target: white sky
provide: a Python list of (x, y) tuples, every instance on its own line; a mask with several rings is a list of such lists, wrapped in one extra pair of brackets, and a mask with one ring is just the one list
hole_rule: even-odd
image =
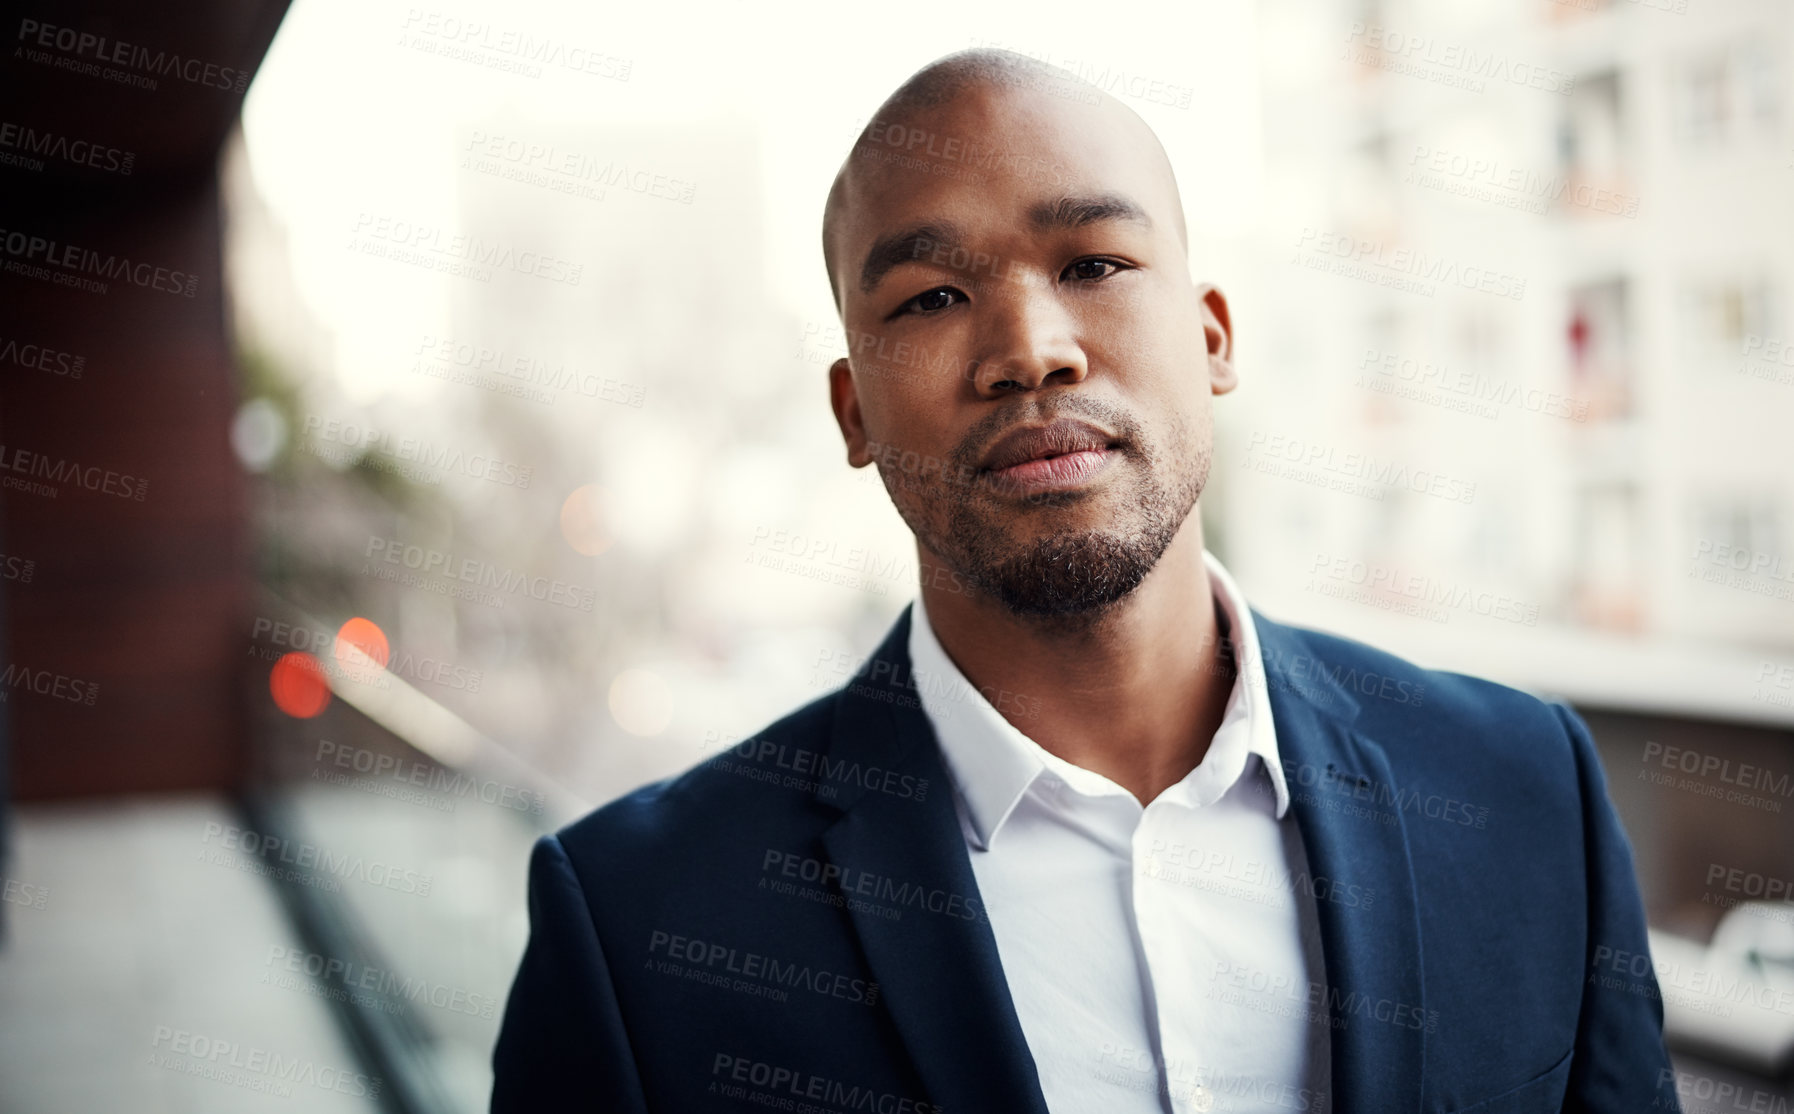
[[(337, 335), (344, 387), (366, 398), (367, 370), (391, 362), (391, 329), (402, 320), (408, 336), (446, 318), (447, 281), (417, 271), (396, 282), (393, 267), (345, 265), (346, 245), (358, 213), (379, 210), (457, 230), (455, 164), (472, 122), (515, 111), (546, 132), (735, 121), (762, 136), (769, 293), (806, 321), (832, 316), (816, 247), (822, 200), (859, 122), (909, 73), (936, 56), (983, 41), (1194, 89), (1189, 110), (1123, 96), (1158, 132), (1177, 168), (1194, 237), (1241, 236), (1253, 227), (1261, 186), (1252, 5), (1244, 0), (1090, 6), (1025, 2), (850, 11), (819, 3), (782, 4), (776, 12), (737, 0), (661, 5), (602, 5), (545, 1), (444, 5), (296, 0), (246, 100), (245, 131), (256, 184), (289, 234), (298, 286), (310, 312)], [(493, 37), (508, 31), (628, 58), (632, 68), (627, 82), (551, 68), (536, 79), (428, 54), (402, 42), (406, 28), (434, 18), (487, 24)]]

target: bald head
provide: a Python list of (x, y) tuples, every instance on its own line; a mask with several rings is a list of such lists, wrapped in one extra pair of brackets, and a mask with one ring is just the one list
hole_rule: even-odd
[(1066, 71), (1015, 52), (981, 47), (944, 56), (916, 72), (884, 101), (859, 136), (834, 180), (825, 205), (822, 230), (825, 265), (838, 310), (845, 305), (846, 283), (854, 281), (853, 260), (841, 258), (853, 246), (845, 233), (860, 208), (895, 190), (932, 180), (982, 181), (987, 178), (1072, 184), (1079, 169), (1043, 159), (1018, 140), (1017, 128), (997, 125), (1016, 122), (1016, 111), (999, 112), (1001, 102), (1030, 116), (1070, 117), (1084, 127), (1112, 129), (1151, 163), (1170, 202), (1157, 217), (1169, 223), (1187, 254), (1188, 238), (1174, 173), (1158, 138), (1138, 115), (1118, 101)]

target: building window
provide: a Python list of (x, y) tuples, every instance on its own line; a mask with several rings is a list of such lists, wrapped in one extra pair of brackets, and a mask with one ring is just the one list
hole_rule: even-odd
[(1640, 556), (1641, 551), (1638, 492), (1632, 484), (1621, 482), (1590, 485), (1577, 492), (1572, 585), (1572, 610), (1578, 621), (1588, 626), (1631, 632), (1642, 631), (1646, 615)]
[(1633, 371), (1628, 286), (1623, 277), (1575, 287), (1571, 292), (1565, 337), (1570, 375), (1570, 396), (1587, 400), (1590, 422), (1631, 416), (1633, 408)]
[(1695, 510), (1697, 535), (1694, 553), (1724, 556), (1715, 563), (1737, 562), (1737, 567), (1749, 569), (1755, 561), (1758, 567), (1785, 562), (1787, 557), (1783, 547), (1783, 500), (1770, 495), (1717, 495), (1703, 500)]
[(1775, 319), (1773, 286), (1761, 275), (1747, 276), (1736, 275), (1705, 281), (1691, 281), (1683, 287), (1682, 327), (1679, 331), (1684, 341), (1683, 355), (1688, 362), (1709, 371), (1735, 372), (1739, 357), (1751, 351), (1751, 344), (1762, 345), (1764, 338), (1779, 338), (1780, 331)]
[(1693, 57), (1672, 73), (1672, 106), (1677, 136), (1686, 147), (1711, 148), (1743, 143), (1774, 143), (1779, 135), (1782, 107), (1780, 66), (1774, 54), (1756, 39), (1741, 40)]
[(1578, 78), (1568, 97), (1559, 126), (1559, 159), (1568, 184), (1563, 196), (1567, 201), (1602, 191), (1626, 193), (1628, 155), (1624, 129), (1622, 88), (1619, 75), (1612, 71)]

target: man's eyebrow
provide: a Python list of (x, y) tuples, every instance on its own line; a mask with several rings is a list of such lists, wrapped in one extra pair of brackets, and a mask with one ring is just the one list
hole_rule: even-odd
[(1054, 201), (1037, 203), (1029, 208), (1028, 215), (1031, 224), (1043, 231), (1058, 228), (1075, 228), (1105, 221), (1119, 220), (1134, 221), (1151, 230), (1152, 222), (1142, 206), (1125, 196), (1117, 193), (1105, 193), (1097, 195), (1079, 197), (1067, 196)]
[(860, 281), (862, 292), (869, 295), (889, 271), (904, 263), (914, 261), (941, 248), (951, 250), (960, 244), (960, 236), (956, 226), (945, 223), (931, 223), (913, 227), (878, 239), (871, 247), (863, 264)]
[[(950, 252), (960, 246), (961, 239), (957, 227), (947, 222), (934, 222), (913, 227), (878, 239), (869, 250), (862, 267), (860, 282), (863, 294), (871, 294), (889, 271), (904, 263), (914, 261), (942, 249)], [(1068, 196), (1031, 205), (1027, 214), (1030, 224), (1040, 231), (1081, 227), (1107, 221), (1132, 221), (1151, 230), (1153, 223), (1141, 205), (1120, 193), (1104, 193), (1090, 196)]]

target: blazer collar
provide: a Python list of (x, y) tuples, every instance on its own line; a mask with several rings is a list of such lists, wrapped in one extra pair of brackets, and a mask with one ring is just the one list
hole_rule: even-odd
[[(931, 1097), (948, 1110), (998, 1109), (1048, 1114), (1032, 1056), (1025, 1042), (974, 876), (937, 740), (915, 689), (908, 649), (912, 608), (906, 607), (879, 646), (840, 693), (835, 704), (828, 758), (927, 782), (922, 798), (885, 791), (892, 779), (869, 776), (829, 779), (839, 794), (815, 803), (838, 814), (821, 835), (831, 860), (908, 901), (848, 901), (849, 915), (897, 1029)], [(1419, 917), (1403, 814), (1351, 807), (1366, 787), (1397, 789), (1385, 750), (1353, 727), (1360, 711), (1354, 678), (1341, 663), (1320, 657), (1300, 633), (1253, 612), (1283, 770), (1312, 876), (1374, 890), (1375, 901), (1351, 909), (1325, 899), (1316, 903), (1330, 1016), (1332, 1109), (1418, 1112), (1429, 1015), (1423, 995)]]

